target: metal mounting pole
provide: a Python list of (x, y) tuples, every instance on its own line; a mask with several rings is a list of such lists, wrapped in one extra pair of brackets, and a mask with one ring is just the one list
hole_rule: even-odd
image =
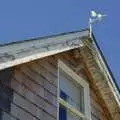
[(93, 19), (89, 18), (89, 28), (90, 32), (89, 30), (90, 34), (89, 32), (90, 38), (92, 38), (92, 20)]

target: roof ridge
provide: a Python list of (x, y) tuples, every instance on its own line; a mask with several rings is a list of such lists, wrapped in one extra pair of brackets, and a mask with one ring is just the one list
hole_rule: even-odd
[(85, 31), (90, 29), (88, 28), (84, 28), (86, 29), (71, 31), (73, 32), (63, 32), (51, 35), (44, 36), (32, 38), (18, 41), (9, 42), (4, 44), (5, 43), (1, 44), (0, 43), (0, 47), (13, 44), (23, 43), (24, 42), (28, 42), (40, 39), (50, 38), (59, 36), (63, 35), (67, 35), (68, 34), (80, 32)]

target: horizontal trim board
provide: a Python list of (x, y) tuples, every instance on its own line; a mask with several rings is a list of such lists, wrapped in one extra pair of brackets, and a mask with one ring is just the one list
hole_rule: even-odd
[(81, 118), (83, 118), (84, 120), (85, 116), (85, 115), (80, 112), (72, 107), (72, 106), (62, 99), (60, 98), (58, 98), (59, 103), (66, 107), (66, 108)]
[(34, 60), (42, 58), (48, 56), (63, 52), (83, 46), (82, 39), (82, 37), (84, 37), (88, 36), (89, 31), (84, 31), (75, 33), (71, 33), (66, 35), (43, 39), (31, 41), (29, 41), (18, 43), (2, 46), (0, 48), (0, 70), (10, 67), (20, 64), (28, 62)]

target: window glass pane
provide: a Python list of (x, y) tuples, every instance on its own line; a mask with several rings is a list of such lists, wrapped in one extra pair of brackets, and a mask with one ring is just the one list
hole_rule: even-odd
[(61, 90), (60, 95), (60, 97), (65, 100), (76, 109), (83, 113), (84, 113), (84, 88), (75, 82), (76, 81), (71, 78), (71, 77), (61, 70), (60, 71), (59, 76), (60, 92)]
[(59, 111), (59, 120), (67, 120), (67, 113), (66, 108), (61, 105), (60, 104)]
[(68, 97), (66, 93), (64, 91), (60, 90), (60, 96), (63, 100), (67, 101), (67, 97)]
[(59, 120), (83, 120), (83, 119), (71, 112), (64, 107), (65, 106), (60, 105), (59, 110)]

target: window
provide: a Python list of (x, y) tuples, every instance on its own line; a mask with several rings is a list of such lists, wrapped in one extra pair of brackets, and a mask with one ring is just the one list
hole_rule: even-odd
[(61, 61), (59, 59), (58, 66), (58, 87), (58, 96), (59, 114), (59, 120), (90, 120), (91, 113), (90, 112), (90, 104), (89, 89), (89, 85), (84, 79), (79, 76), (74, 72), (66, 65)]

